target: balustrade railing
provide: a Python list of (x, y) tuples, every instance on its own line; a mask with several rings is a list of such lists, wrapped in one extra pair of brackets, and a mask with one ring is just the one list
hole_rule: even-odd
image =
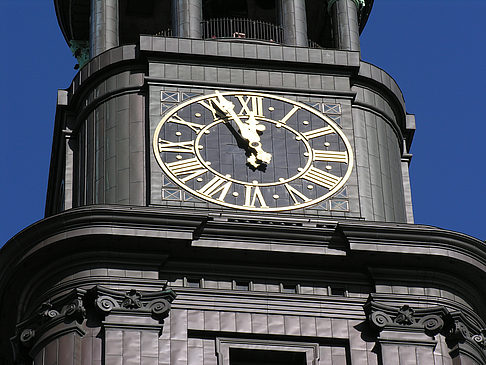
[(281, 27), (271, 23), (256, 20), (241, 18), (219, 18), (215, 19), (210, 19), (202, 22), (203, 39), (220, 38), (242, 38), (266, 41), (278, 43), (282, 43), (283, 37), (283, 30)]
[(155, 36), (170, 37), (174, 36), (173, 35), (172, 29), (170, 28), (159, 31), (155, 35)]

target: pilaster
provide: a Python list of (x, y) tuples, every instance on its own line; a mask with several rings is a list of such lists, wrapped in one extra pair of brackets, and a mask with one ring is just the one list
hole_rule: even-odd
[(358, 16), (359, 7), (362, 5), (361, 1), (357, 0), (331, 0), (328, 6), (328, 10), (333, 18), (334, 30), (335, 45), (339, 50), (360, 51), (359, 29)]
[(91, 0), (90, 13), (90, 59), (102, 53), (107, 50), (119, 46), (119, 7), (118, 0)]
[(185, 38), (201, 38), (202, 4), (202, 0), (172, 0), (173, 16), (173, 21), (175, 33), (178, 37)]
[(281, 0), (280, 6), (281, 12), (282, 26), (284, 30), (284, 43), (288, 45), (307, 47), (308, 43), (305, 0), (292, 0), (294, 1)]

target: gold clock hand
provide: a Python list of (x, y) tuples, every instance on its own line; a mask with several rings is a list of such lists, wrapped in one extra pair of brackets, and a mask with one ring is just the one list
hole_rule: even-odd
[(252, 166), (257, 167), (261, 164), (257, 161), (260, 161), (268, 164), (271, 161), (272, 155), (264, 151), (261, 146), (260, 137), (258, 133), (265, 130), (265, 126), (259, 123), (255, 118), (254, 113), (250, 112), (249, 117), (246, 123), (243, 122), (234, 111), (234, 104), (228, 100), (218, 91), (216, 91), (218, 98), (218, 109), (229, 117), (231, 117), (239, 127), (240, 133), (243, 138), (248, 141), (249, 146), (256, 151), (255, 157), (249, 156), (248, 161)]
[[(267, 164), (271, 161), (272, 155), (266, 152), (262, 149), (262, 146), (258, 132), (262, 132), (265, 130), (265, 126), (259, 123), (255, 118), (254, 113), (250, 113), (247, 121), (250, 131), (251, 129), (252, 137), (249, 141), (249, 145), (256, 151), (256, 159), (263, 162)], [(253, 161), (247, 161), (251, 163)]]
[(219, 91), (216, 91), (216, 95), (218, 96), (218, 103), (215, 103), (216, 107), (224, 114), (228, 117), (230, 117), (234, 120), (238, 127), (243, 138), (248, 139), (251, 133), (247, 124), (241, 121), (241, 120), (235, 112), (234, 109), (234, 104), (230, 101), (225, 98)]

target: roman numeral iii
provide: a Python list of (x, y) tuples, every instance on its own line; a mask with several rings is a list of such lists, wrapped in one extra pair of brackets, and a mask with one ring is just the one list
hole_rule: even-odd
[(314, 167), (310, 167), (310, 168), (306, 173), (302, 175), (302, 178), (321, 186), (323, 186), (328, 189), (331, 189), (339, 183), (341, 179), (340, 177), (334, 175), (321, 170)]
[(314, 161), (322, 161), (335, 162), (348, 163), (349, 159), (348, 154), (346, 151), (342, 152), (338, 151), (313, 150), (314, 156)]
[(318, 138), (319, 137), (335, 133), (335, 131), (330, 127), (325, 127), (323, 128), (317, 129), (302, 133), (306, 139)]

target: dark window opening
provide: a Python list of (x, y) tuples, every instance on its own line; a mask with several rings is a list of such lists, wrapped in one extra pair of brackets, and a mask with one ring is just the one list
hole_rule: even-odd
[(237, 290), (241, 290), (248, 291), (249, 289), (249, 282), (237, 281), (235, 283), (235, 289)]
[(335, 46), (333, 38), (333, 32), (332, 19), (327, 10), (327, 2), (320, 0), (306, 0), (305, 3), (306, 7), (307, 27), (307, 32), (309, 40), (309, 46), (313, 48), (334, 48)]
[(332, 286), (334, 287), (330, 287), (330, 294), (336, 296), (346, 296), (346, 289), (343, 287), (336, 287)]
[(258, 20), (274, 24), (277, 24), (277, 13), (276, 0), (230, 0), (232, 1), (224, 0), (203, 0), (203, 18), (206, 20), (217, 18), (245, 18), (254, 20)]
[(230, 365), (303, 365), (307, 365), (306, 354), (303, 352), (279, 351), (271, 350), (266, 350), (244, 349), (230, 348), (229, 355), (230, 353)]
[(297, 293), (297, 290), (296, 285), (282, 284), (282, 293), (286, 293), (293, 294)]
[(172, 34), (171, 1), (165, 0), (166, 1), (146, 0), (142, 1), (134, 0), (119, 0), (119, 29), (120, 45), (129, 44), (137, 44), (141, 34), (168, 36)]

